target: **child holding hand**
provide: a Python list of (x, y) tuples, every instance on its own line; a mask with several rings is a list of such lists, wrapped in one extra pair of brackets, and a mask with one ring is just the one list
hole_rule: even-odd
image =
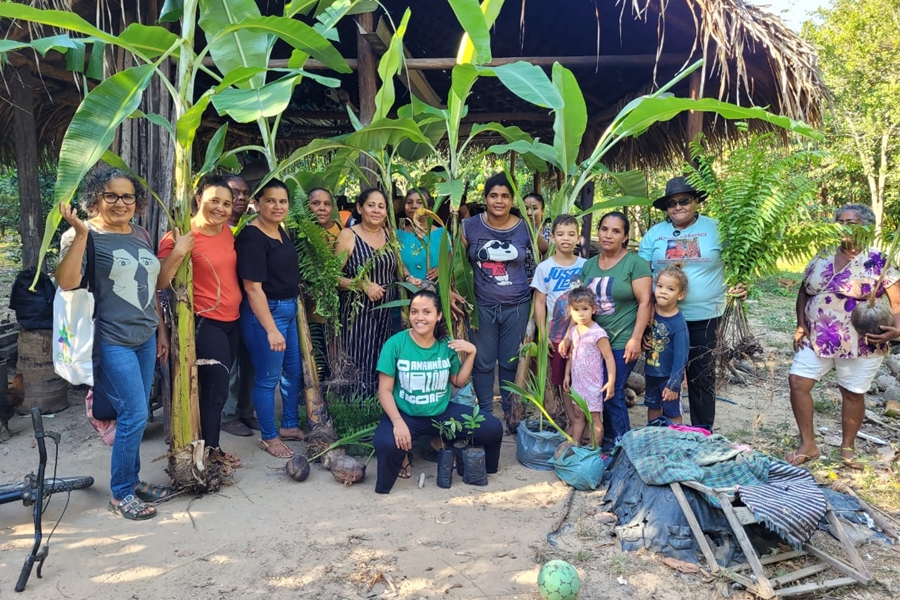
[(684, 299), (687, 292), (688, 279), (678, 262), (665, 268), (659, 273), (654, 293), (656, 301), (655, 316), (650, 326), (648, 349), (646, 353), (645, 381), (646, 385), (645, 404), (648, 409), (647, 418), (649, 422), (664, 415), (675, 423), (682, 423), (681, 402), (681, 388), (689, 352), (689, 335), (685, 320), (678, 307), (678, 302)]
[[(572, 341), (571, 356), (567, 363), (563, 389), (578, 393), (587, 403), (593, 422), (593, 440), (598, 443), (602, 440), (603, 428), (603, 403), (614, 395), (616, 366), (608, 336), (605, 330), (593, 321), (593, 316), (597, 306), (595, 293), (588, 288), (577, 288), (569, 292), (568, 304), (570, 313), (574, 325), (567, 335)], [(572, 434), (576, 444), (581, 442), (585, 424), (585, 418), (581, 411), (576, 411)]]

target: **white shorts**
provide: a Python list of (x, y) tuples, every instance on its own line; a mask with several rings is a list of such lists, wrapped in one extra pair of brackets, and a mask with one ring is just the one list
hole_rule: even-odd
[(790, 375), (796, 375), (817, 381), (834, 367), (836, 372), (838, 385), (853, 393), (864, 394), (868, 392), (881, 364), (884, 360), (884, 356), (870, 356), (851, 359), (839, 358), (826, 358), (820, 357), (809, 347), (804, 347), (795, 354), (790, 371)]

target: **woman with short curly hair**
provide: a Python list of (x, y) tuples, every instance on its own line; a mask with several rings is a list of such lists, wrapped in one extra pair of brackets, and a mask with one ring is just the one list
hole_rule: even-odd
[(140, 480), (140, 445), (148, 417), (149, 397), (157, 357), (165, 359), (168, 353), (168, 339), (164, 328), (159, 328), (156, 293), (160, 264), (153, 251), (149, 232), (131, 222), (136, 212), (146, 206), (146, 194), (135, 178), (120, 170), (102, 164), (91, 171), (82, 187), (81, 206), (92, 217), (85, 222), (79, 218), (76, 206), (60, 204), (61, 215), (72, 226), (61, 238), (60, 261), (55, 274), (59, 287), (65, 291), (80, 287), (84, 277), (93, 274), (89, 285), (95, 296), (95, 343), (94, 392), (108, 398), (117, 414), (117, 428), (112, 450), (110, 483), (112, 498), (108, 504), (109, 510), (131, 520), (145, 520), (156, 516), (156, 509), (148, 504), (172, 494), (169, 488)]

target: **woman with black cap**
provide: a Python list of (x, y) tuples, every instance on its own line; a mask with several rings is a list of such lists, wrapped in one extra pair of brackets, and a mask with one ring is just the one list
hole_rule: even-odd
[[(726, 307), (726, 291), (721, 253), (722, 244), (718, 234), (718, 222), (697, 212), (699, 206), (706, 198), (706, 194), (698, 191), (683, 177), (674, 177), (667, 182), (664, 195), (653, 202), (653, 206), (667, 214), (666, 220), (651, 227), (641, 241), (639, 255), (649, 262), (654, 275), (670, 264), (680, 262), (690, 282), (686, 298), (678, 304), (689, 326), (690, 348), (687, 375), (692, 425), (712, 430), (715, 418), (715, 375), (713, 354), (717, 343), (716, 334), (720, 318)], [(746, 289), (741, 284), (729, 292), (735, 295), (746, 295)]]

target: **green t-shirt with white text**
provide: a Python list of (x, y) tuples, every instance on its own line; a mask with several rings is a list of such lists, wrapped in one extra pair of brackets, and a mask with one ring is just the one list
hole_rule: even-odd
[(403, 413), (412, 416), (435, 416), (444, 412), (450, 400), (452, 389), (448, 378), (460, 371), (460, 362), (457, 352), (448, 347), (448, 339), (438, 340), (429, 348), (420, 347), (412, 338), (408, 330), (393, 335), (383, 347), (377, 363), (377, 371), (394, 378), (393, 395), (398, 408)]
[(606, 270), (600, 269), (597, 257), (589, 258), (582, 268), (582, 279), (584, 285), (595, 292), (598, 304), (594, 319), (608, 333), (612, 349), (624, 349), (634, 330), (637, 316), (638, 304), (633, 292), (632, 281), (639, 279), (652, 277), (651, 270), (646, 260), (629, 251), (611, 268)]

